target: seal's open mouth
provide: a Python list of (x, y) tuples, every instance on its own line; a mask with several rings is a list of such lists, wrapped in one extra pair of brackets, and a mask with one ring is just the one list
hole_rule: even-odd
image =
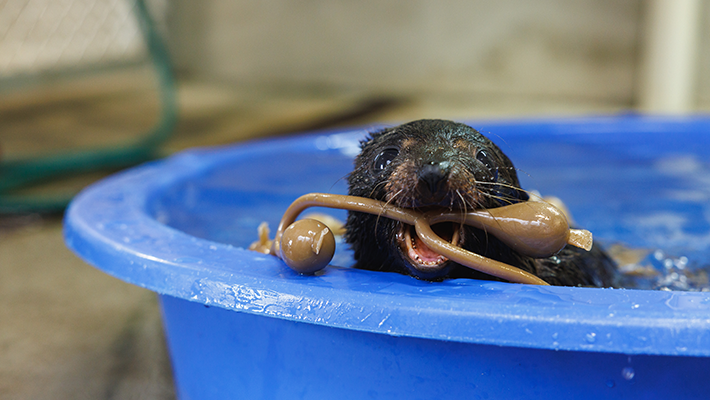
[[(411, 266), (422, 273), (434, 273), (444, 268), (449, 260), (448, 258), (435, 252), (428, 247), (417, 235), (414, 227), (406, 224), (402, 224), (396, 238), (402, 255)], [(440, 237), (456, 246), (458, 245), (460, 234), (459, 232), (460, 224), (446, 222), (432, 225), (432, 230)]]

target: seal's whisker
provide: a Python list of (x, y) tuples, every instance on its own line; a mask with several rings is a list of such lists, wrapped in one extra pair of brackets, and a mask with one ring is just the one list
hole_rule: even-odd
[[(455, 192), (459, 197), (460, 198), (462, 203), (463, 213), (466, 214), (467, 212), (467, 206), (468, 206), (466, 198), (461, 194), (460, 190), (457, 189)], [(464, 228), (465, 224), (463, 220), (462, 220), (459, 225), (459, 229), (461, 230)]]
[(339, 178), (331, 185), (330, 190), (332, 191), (335, 186), (336, 185), (341, 181), (345, 181), (349, 180), (351, 174), (349, 173), (345, 175), (344, 175)]
[(500, 186), (506, 188), (515, 189), (515, 190), (529, 194), (531, 193), (531, 191), (523, 189), (515, 185), (498, 182), (478, 181), (475, 182), (478, 184), (483, 185), (496, 186)]
[[(387, 206), (393, 203), (396, 198), (403, 192), (403, 189), (400, 189), (399, 191), (395, 193), (385, 202), (385, 206)], [(375, 231), (377, 231), (378, 226), (380, 219), (381, 219), (384, 212), (384, 208), (377, 216), (375, 224)]]
[[(513, 189), (513, 191), (525, 193), (529, 198), (533, 197), (534, 193), (530, 191), (522, 189), (514, 185), (510, 184), (491, 182), (487, 182), (476, 182), (483, 186), (486, 185), (493, 186), (494, 191), (496, 186), (503, 188)], [(519, 197), (513, 196), (506, 196), (500, 194), (496, 195), (492, 193), (481, 191), (482, 193), (490, 198), (494, 198), (505, 202), (508, 204), (512, 204), (521, 201)]]
[[(377, 214), (374, 226), (374, 230), (373, 234), (377, 243), (381, 242), (380, 241), (379, 236), (381, 236), (377, 234), (380, 221), (383, 215), (384, 211), (384, 209), (383, 208), (381, 212)], [(403, 192), (403, 188), (397, 192), (391, 195), (389, 199), (385, 201), (385, 206), (392, 204), (397, 197)]]
[(449, 211), (453, 211), (454, 209), (454, 205), (456, 201), (456, 197), (450, 194), (453, 192), (456, 193), (461, 200), (464, 201), (464, 200), (460, 193), (459, 189), (455, 189), (457, 190), (451, 190), (450, 189), (448, 199), (449, 197)]
[(375, 192), (377, 192), (382, 187), (386, 186), (388, 182), (386, 180), (375, 185), (372, 189), (369, 195), (370, 198), (375, 198)]
[(506, 203), (506, 205), (514, 204), (518, 202), (520, 202), (520, 200), (514, 197), (510, 197), (506, 196), (496, 195), (488, 193), (484, 193), (483, 195), (487, 197), (495, 200), (499, 200), (501, 202)]

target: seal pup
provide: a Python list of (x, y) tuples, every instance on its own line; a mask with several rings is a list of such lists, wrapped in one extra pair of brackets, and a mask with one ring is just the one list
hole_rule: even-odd
[[(420, 210), (465, 211), (488, 209), (529, 200), (529, 195), (520, 186), (515, 167), (508, 157), (490, 140), (468, 125), (445, 120), (431, 120), (425, 119), (382, 130), (371, 134), (361, 142), (361, 152), (354, 160), (354, 169), (348, 177), (350, 195), (372, 198), (398, 206)], [(347, 217), (345, 239), (353, 250), (357, 268), (370, 270), (400, 272), (425, 280), (439, 281), (450, 278), (500, 279), (462, 266), (430, 250), (417, 236), (413, 227), (384, 217), (351, 211)], [(519, 268), (535, 275), (552, 285), (606, 287), (613, 286), (615, 266), (612, 260), (596, 245), (588, 252), (569, 245), (549, 258), (534, 258), (518, 253), (484, 230), (455, 223), (440, 223), (432, 227), (441, 238), (472, 252)]]

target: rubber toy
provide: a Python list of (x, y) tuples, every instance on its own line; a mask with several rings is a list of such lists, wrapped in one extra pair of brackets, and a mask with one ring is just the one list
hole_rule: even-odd
[(542, 201), (526, 201), (496, 208), (463, 213), (420, 212), (410, 209), (396, 207), (377, 200), (354, 196), (319, 193), (310, 193), (297, 198), (285, 211), (273, 240), (268, 240), (268, 228), (264, 225), (260, 226), (260, 240), (251, 245), (250, 249), (279, 257), (293, 270), (303, 274), (312, 274), (326, 267), (331, 260), (335, 250), (335, 237), (326, 225), (314, 219), (295, 220), (306, 208), (313, 207), (335, 208), (368, 213), (392, 219), (414, 226), (418, 236), (429, 248), (459, 264), (514, 283), (549, 285), (545, 281), (532, 274), (509, 265), (468, 251), (443, 240), (432, 231), (431, 225), (442, 222), (456, 222), (483, 229), (520, 253), (537, 258), (548, 257), (556, 253), (568, 244), (588, 250), (592, 248), (592, 235), (588, 230), (571, 229), (564, 213), (550, 203)]

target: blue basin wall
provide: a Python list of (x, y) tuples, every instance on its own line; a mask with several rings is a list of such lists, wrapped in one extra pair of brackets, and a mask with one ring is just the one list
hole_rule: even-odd
[[(353, 155), (367, 130), (325, 132), (227, 147), (193, 150), (113, 176), (87, 189), (73, 201), (66, 215), (65, 234), (67, 245), (88, 262), (111, 275), (159, 293), (180, 398), (402, 398), (544, 398), (574, 394), (575, 398), (633, 398), (674, 397), (701, 398), (708, 390), (705, 375), (710, 369), (710, 293), (544, 287), (466, 280), (431, 283), (396, 274), (351, 269), (350, 251), (341, 242), (332, 266), (316, 276), (299, 276), (273, 257), (244, 250), (256, 237), (257, 224), (266, 220), (274, 230), (283, 211), (298, 195), (315, 191), (344, 193)], [(610, 243), (620, 241), (633, 246), (649, 245), (700, 257), (707, 251), (701, 239), (686, 249), (682, 241), (662, 240), (664, 226), (650, 235), (623, 215), (662, 212), (687, 217), (688, 238), (703, 238), (709, 228), (702, 204), (654, 200), (665, 198), (669, 176), (657, 168), (660, 160), (708, 160), (705, 134), (710, 122), (702, 118), (676, 120), (632, 117), (475, 123), (471, 125), (490, 134), (522, 171), (523, 186), (563, 197), (579, 223)], [(326, 211), (342, 219), (343, 211)]]
[(549, 350), (480, 344), (373, 333), (234, 312), (168, 296), (161, 297), (180, 399), (252, 398), (257, 399), (507, 399), (629, 399), (701, 399), (707, 396), (707, 373), (710, 363), (707, 357), (628, 355), (601, 352)]

